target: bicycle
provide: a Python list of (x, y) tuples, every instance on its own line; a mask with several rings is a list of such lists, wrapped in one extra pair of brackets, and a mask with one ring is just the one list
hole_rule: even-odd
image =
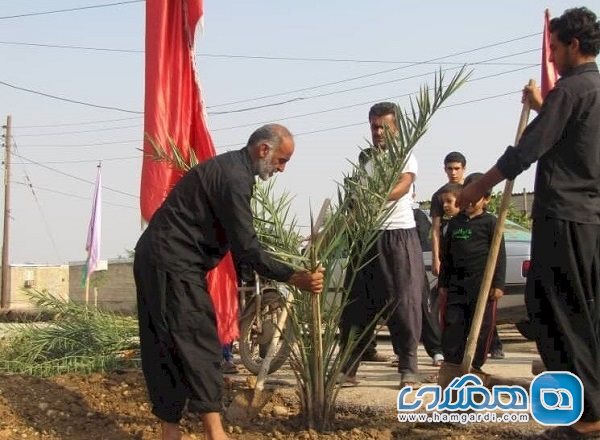
[[(252, 374), (257, 375), (260, 369), (262, 362), (265, 357), (276, 328), (278, 319), (285, 306), (287, 297), (290, 293), (286, 287), (269, 280), (262, 279), (257, 273), (252, 273), (241, 274), (241, 282), (238, 290), (240, 297), (240, 326), (239, 353), (243, 364)], [(283, 333), (277, 345), (275, 355), (269, 367), (269, 374), (278, 370), (288, 359), (291, 349), (288, 343), (290, 326), (284, 325)]]

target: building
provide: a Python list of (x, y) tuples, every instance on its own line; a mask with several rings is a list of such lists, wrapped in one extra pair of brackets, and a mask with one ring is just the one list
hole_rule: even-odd
[[(86, 262), (73, 262), (67, 265), (54, 265), (20, 264), (11, 265), (10, 272), (10, 290), (8, 302), (8, 310), (28, 312), (37, 310), (27, 294), (27, 289), (34, 289), (40, 291), (47, 291), (63, 299), (68, 299), (80, 303), (86, 303), (85, 286), (82, 282), (83, 269)], [(88, 294), (87, 303), (103, 310), (127, 313), (134, 313), (136, 309), (136, 293), (133, 275), (133, 259), (115, 259), (102, 262), (99, 271), (93, 273), (90, 279), (90, 286)]]

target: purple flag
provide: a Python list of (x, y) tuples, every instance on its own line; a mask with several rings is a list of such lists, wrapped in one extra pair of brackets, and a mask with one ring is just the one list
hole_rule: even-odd
[(87, 278), (96, 270), (100, 256), (101, 222), (101, 165), (98, 165), (97, 177), (95, 186), (93, 203), (86, 244), (86, 250), (88, 253), (88, 257), (84, 269), (82, 279), (82, 283), (85, 284)]

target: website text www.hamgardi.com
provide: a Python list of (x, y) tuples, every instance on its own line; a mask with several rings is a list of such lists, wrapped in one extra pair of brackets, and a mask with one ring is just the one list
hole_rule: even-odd
[(500, 413), (488, 412), (466, 413), (436, 412), (430, 413), (398, 413), (398, 422), (442, 423), (459, 423), (463, 424), (474, 423), (528, 423), (531, 416), (527, 413)]

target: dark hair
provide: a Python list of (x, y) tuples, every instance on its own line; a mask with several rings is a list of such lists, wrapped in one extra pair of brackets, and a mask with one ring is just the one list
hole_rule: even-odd
[(462, 190), (463, 187), (464, 186), (458, 183), (447, 183), (439, 189), (437, 193), (439, 198), (444, 194), (450, 193), (456, 196), (458, 196)]
[(374, 104), (370, 109), (368, 117), (370, 121), (373, 117), (378, 117), (385, 116), (391, 113), (395, 118), (399, 112), (397, 104), (390, 102), (382, 102)]
[(567, 9), (560, 17), (553, 18), (550, 22), (550, 32), (555, 33), (559, 41), (565, 44), (569, 44), (574, 37), (579, 41), (579, 47), (581, 54), (597, 56), (600, 51), (600, 21), (598, 21), (595, 13), (585, 7)]
[(247, 145), (248, 148), (253, 148), (262, 143), (268, 143), (274, 151), (278, 149), (284, 138), (293, 138), (293, 136), (289, 130), (285, 126), (278, 124), (267, 124), (259, 128), (252, 133), (248, 140)]
[(454, 151), (447, 154), (444, 159), (444, 165), (447, 165), (448, 163), (457, 162), (461, 163), (464, 168), (466, 165), (466, 159), (464, 155), (462, 153)]
[[(483, 177), (483, 173), (477, 172), (475, 172), (470, 174), (465, 178), (464, 182), (464, 186), (466, 186), (479, 180)], [(484, 193), (484, 197), (487, 198), (491, 196), (492, 194), (492, 189), (490, 188)]]

